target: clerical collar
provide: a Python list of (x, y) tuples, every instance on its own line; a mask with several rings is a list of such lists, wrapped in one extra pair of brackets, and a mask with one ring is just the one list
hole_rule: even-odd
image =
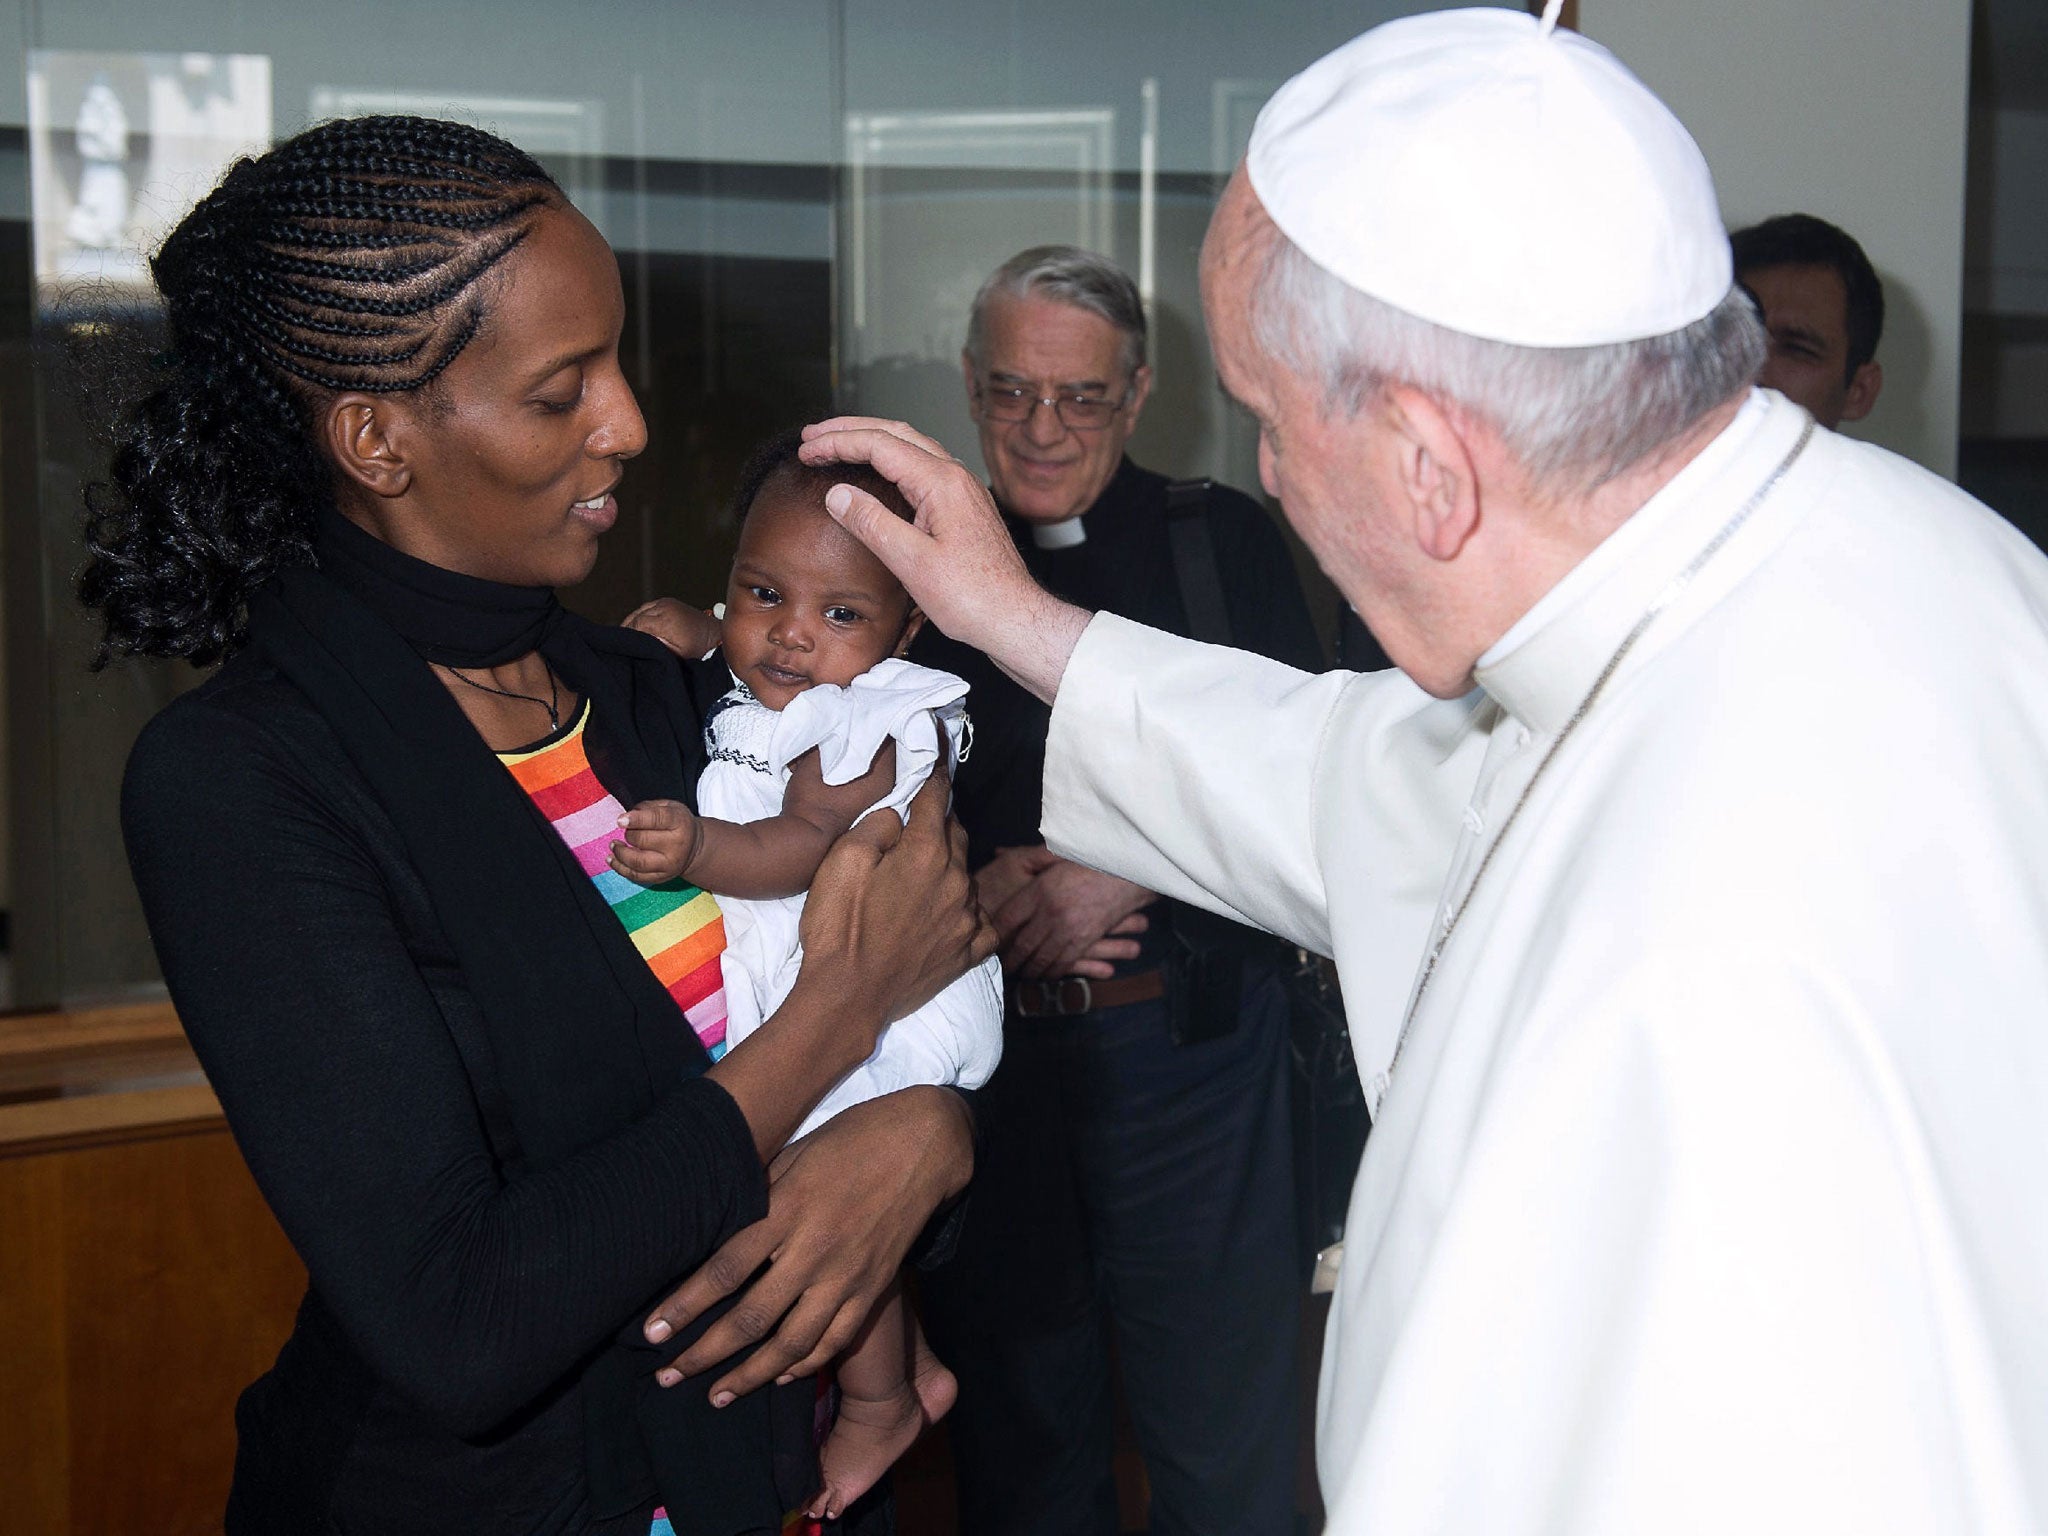
[(316, 531), (315, 552), (321, 571), (382, 617), (424, 660), (452, 667), (480, 668), (500, 665), (536, 650), (564, 615), (552, 588), (505, 585), (447, 570), (397, 550), (338, 514), (323, 511)]
[(1087, 538), (1083, 515), (1076, 516), (1053, 523), (1031, 523), (1030, 530), (1033, 542), (1040, 550), (1056, 550), (1072, 548), (1085, 542)]
[[(1044, 551), (1070, 550), (1086, 543), (1089, 537), (1086, 524), (1088, 518), (1107, 507), (1113, 516), (1118, 508), (1128, 502), (1135, 482), (1140, 473), (1127, 455), (1121, 457), (1115, 470), (1088, 508), (1072, 517), (1051, 523), (1033, 522), (1016, 517), (998, 503), (999, 508), (1015, 530), (1028, 529), (1033, 546)], [(1021, 538), (1021, 531), (1012, 535)]]
[(1541, 736), (1556, 733), (1570, 717), (1623, 638), (1662, 589), (1719, 530), (1728, 515), (1767, 473), (1804, 426), (1805, 413), (1775, 397), (1753, 390), (1728, 426), (1624, 523), (1580, 562), (1482, 655), (1475, 669), (1475, 681), (1520, 723)]

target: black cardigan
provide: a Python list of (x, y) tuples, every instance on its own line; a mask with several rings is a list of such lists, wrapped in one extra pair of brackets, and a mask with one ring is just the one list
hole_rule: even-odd
[(648, 1112), (552, 1167), (511, 1176), (490, 1066), (473, 1045), (488, 1038), (421, 881), (391, 823), (319, 714), (272, 665), (245, 653), (150, 722), (131, 756), (122, 807), (130, 859), (170, 992), (259, 1186), (312, 1276), (296, 1328), (273, 1369), (243, 1395), (228, 1530), (527, 1533), (645, 1531), (645, 1512), (598, 1524), (586, 1510), (580, 1370), (662, 1290), (766, 1209), (766, 1187), (749, 1130), (732, 1099), (706, 1078), (677, 1083)]

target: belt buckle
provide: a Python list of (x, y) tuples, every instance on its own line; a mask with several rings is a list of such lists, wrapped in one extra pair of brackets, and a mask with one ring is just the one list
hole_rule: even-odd
[[(1054, 980), (1040, 979), (1020, 984), (1017, 993), (1018, 1014), (1023, 1017), (1063, 1017), (1092, 1012), (1094, 1007), (1091, 983), (1087, 977), (1069, 976)], [(1078, 988), (1078, 993), (1070, 1002), (1070, 988)]]

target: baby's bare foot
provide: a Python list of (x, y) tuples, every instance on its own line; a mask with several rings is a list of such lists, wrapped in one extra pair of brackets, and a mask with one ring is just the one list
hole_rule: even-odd
[(927, 1428), (948, 1413), (957, 1398), (957, 1379), (929, 1350), (919, 1333), (910, 1376), (898, 1390), (879, 1398), (863, 1398), (842, 1392), (837, 1417), (819, 1452), (824, 1485), (806, 1508), (811, 1519), (836, 1519), (852, 1502), (868, 1491)]
[(912, 1387), (916, 1394), (927, 1425), (936, 1424), (950, 1409), (957, 1399), (957, 1379), (930, 1349), (921, 1328), (916, 1328), (913, 1337)]

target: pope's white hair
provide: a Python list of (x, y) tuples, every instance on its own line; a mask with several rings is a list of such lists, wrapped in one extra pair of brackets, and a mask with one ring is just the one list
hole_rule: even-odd
[(1477, 338), (1428, 322), (1360, 292), (1330, 274), (1273, 229), (1262, 278), (1253, 284), (1251, 319), (1255, 339), (1268, 356), (1320, 386), (1328, 410), (1354, 414), (1388, 384), (1406, 383), (1481, 421), (1493, 430), (1540, 488), (1559, 495), (1582, 494), (1628, 470), (1754, 381), (1765, 359), (1766, 334), (1753, 303), (1737, 286), (1707, 316), (1680, 330), (1647, 339), (1580, 348), (1535, 348)]

